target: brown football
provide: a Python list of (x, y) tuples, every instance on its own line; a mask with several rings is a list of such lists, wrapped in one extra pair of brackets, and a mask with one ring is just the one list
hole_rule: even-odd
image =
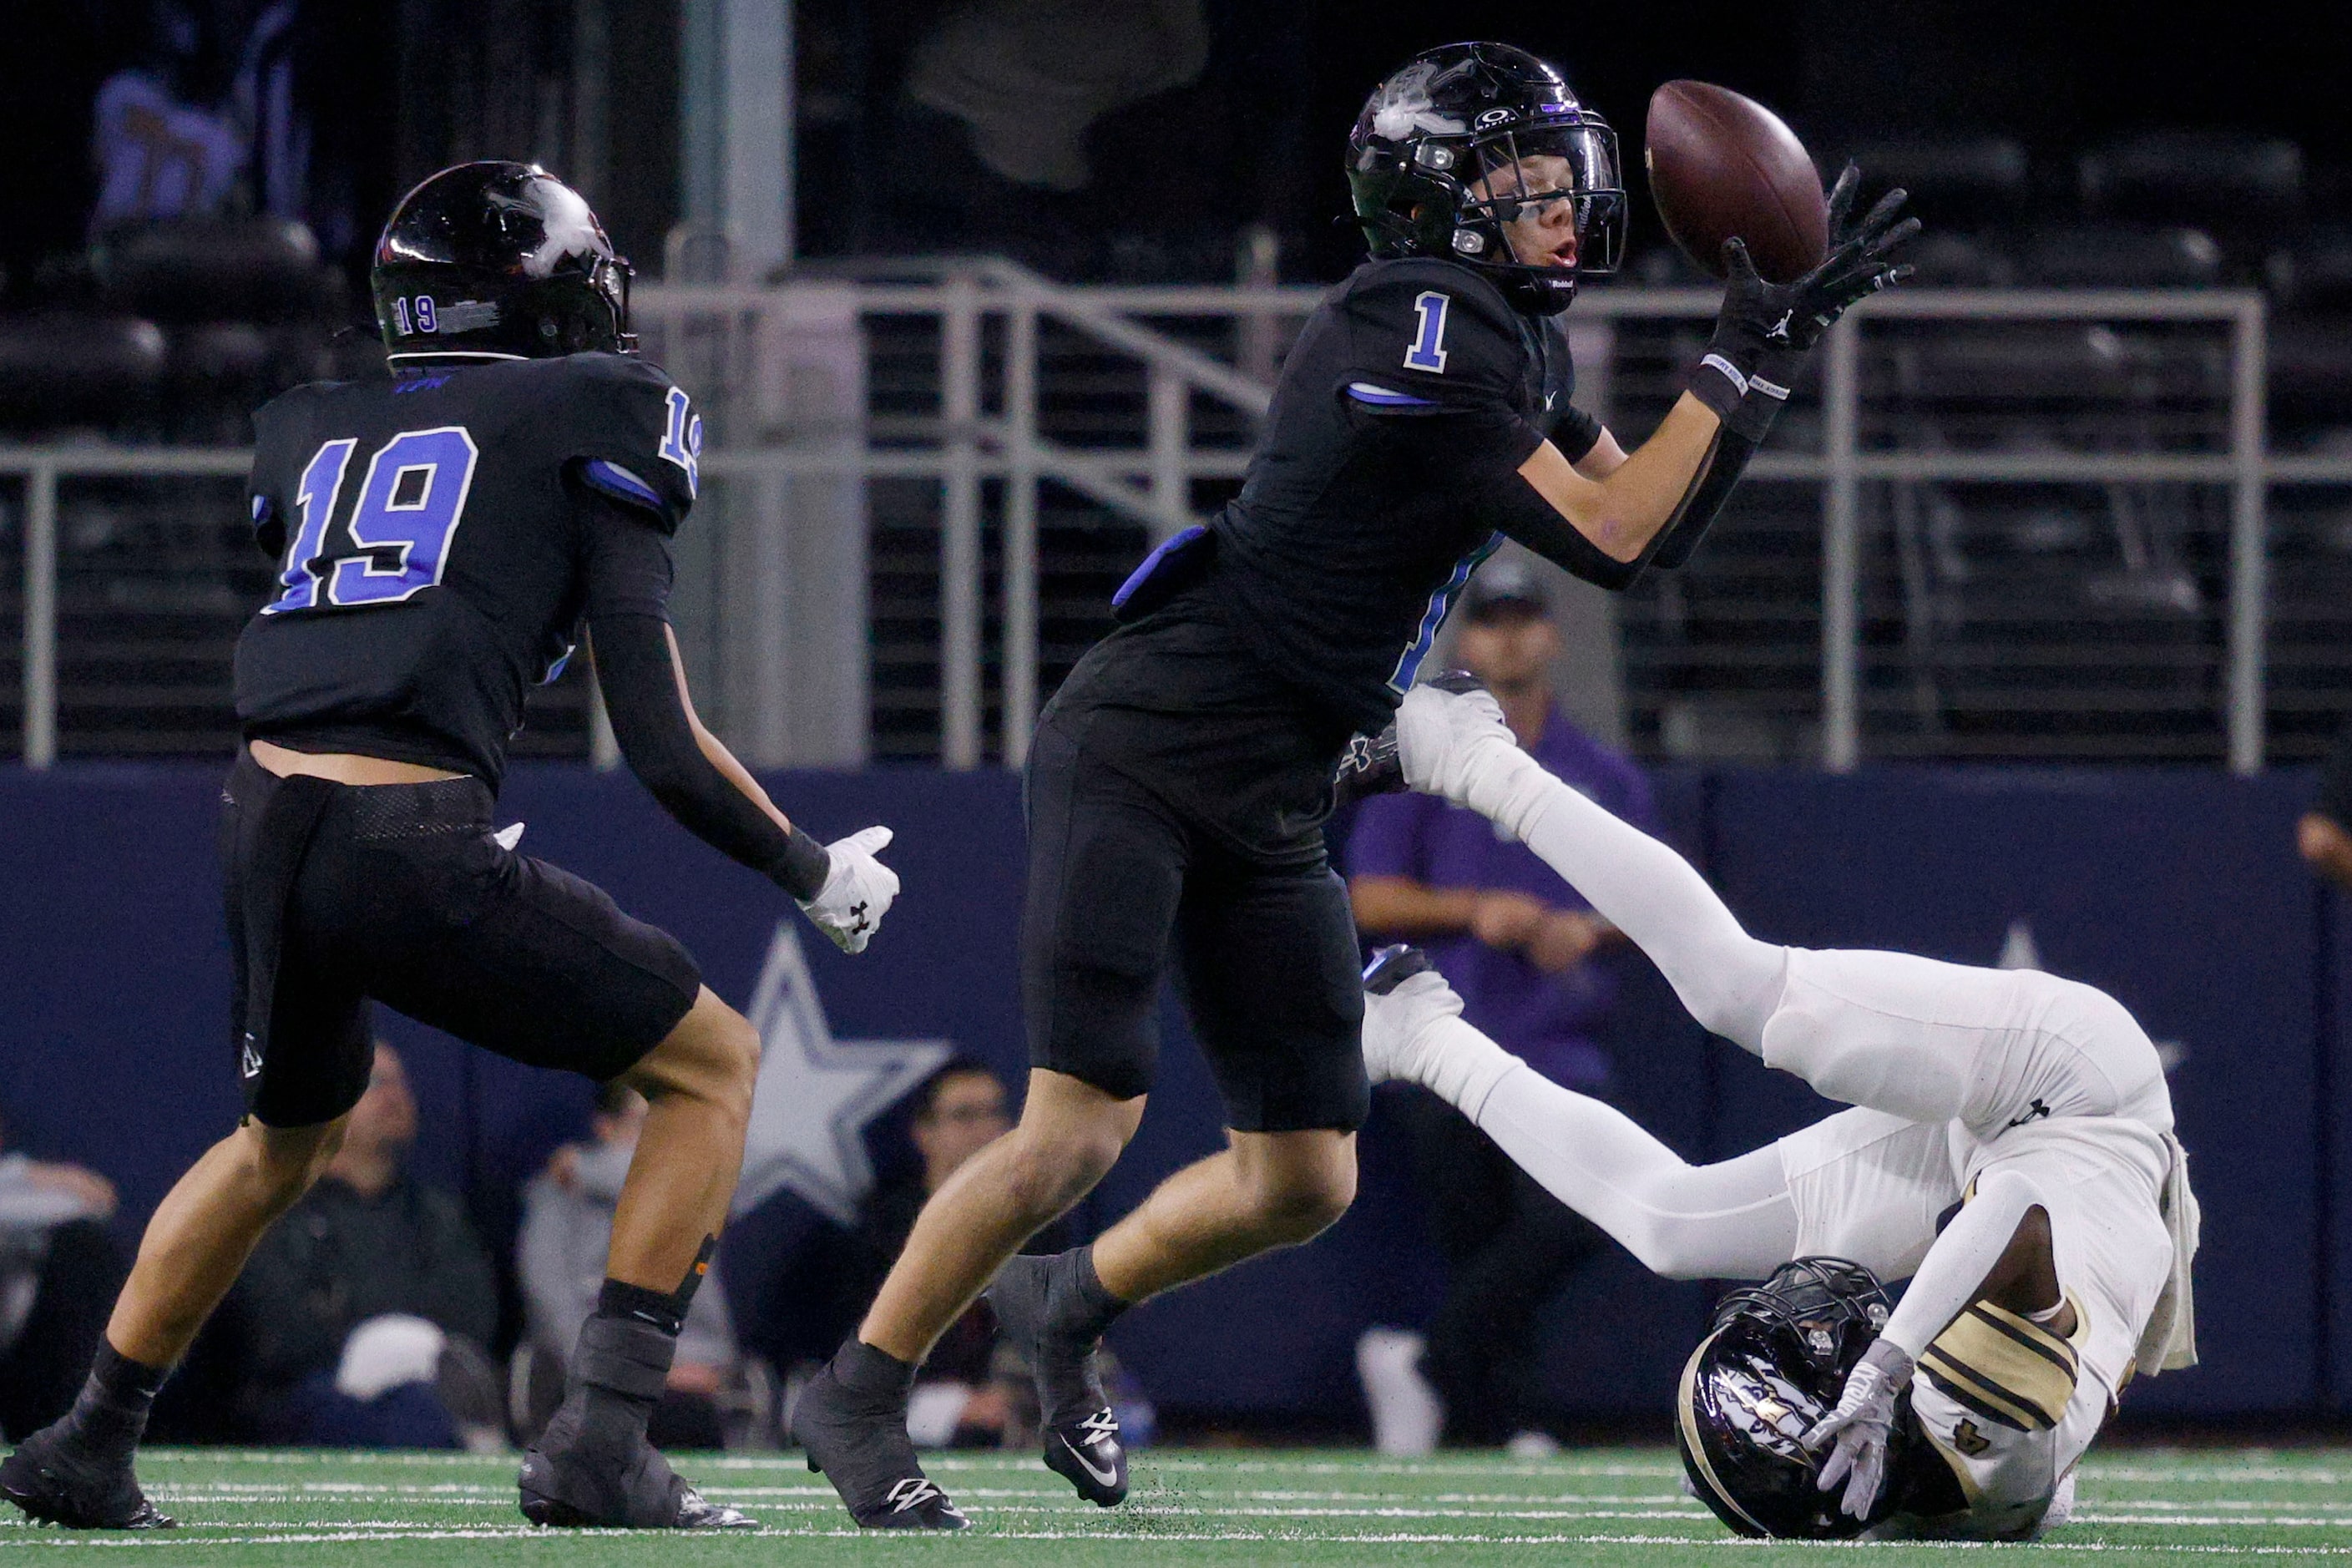
[(1722, 87), (1684, 79), (1668, 82), (1653, 93), (1646, 116), (1644, 160), (1653, 198), (1670, 237), (1698, 267), (1718, 278), (1725, 272), (1720, 249), (1727, 237), (1742, 238), (1760, 276), (1772, 282), (1788, 282), (1818, 264), (1827, 250), (1827, 212), (1820, 177), (1803, 145), (1784, 121), (1759, 103)]

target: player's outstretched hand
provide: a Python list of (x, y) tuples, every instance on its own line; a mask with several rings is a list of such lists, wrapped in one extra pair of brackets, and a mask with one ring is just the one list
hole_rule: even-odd
[(1821, 1468), (1817, 1483), (1820, 1491), (1832, 1491), (1842, 1479), (1846, 1482), (1840, 1510), (1856, 1520), (1867, 1520), (1881, 1489), (1895, 1416), (1895, 1400), (1909, 1384), (1915, 1368), (1912, 1357), (1883, 1338), (1872, 1342), (1848, 1377), (1837, 1409), (1807, 1433), (1803, 1440), (1808, 1450), (1832, 1449)]
[(1521, 754), (1496, 699), (1485, 689), (1449, 690), (1433, 684), (1422, 684), (1407, 691), (1399, 707), (1396, 723), (1398, 757), (1408, 787), (1477, 809), (1480, 778), (1500, 757)]
[(899, 877), (876, 857), (895, 837), (887, 826), (873, 826), (825, 846), (832, 868), (819, 894), (800, 905), (814, 923), (845, 952), (862, 952), (900, 889)]
[(1723, 252), (1727, 281), (1717, 332), (1717, 348), (1749, 371), (1759, 371), (1785, 385), (1801, 360), (1850, 306), (1863, 298), (1909, 279), (1914, 268), (1892, 259), (1890, 254), (1918, 234), (1919, 220), (1903, 215), (1907, 195), (1900, 187), (1888, 192), (1857, 222), (1851, 214), (1860, 185), (1859, 168), (1849, 163), (1833, 187), (1829, 205), (1830, 246), (1821, 264), (1786, 285), (1769, 283), (1759, 276), (1744, 243), (1737, 238), (1725, 241)]

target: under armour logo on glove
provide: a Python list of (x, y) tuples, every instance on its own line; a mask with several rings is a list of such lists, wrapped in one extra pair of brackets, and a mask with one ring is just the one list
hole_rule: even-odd
[(2019, 1128), (2037, 1120), (2047, 1119), (2053, 1115), (2052, 1109), (2038, 1096), (2030, 1102), (2030, 1110), (2005, 1124), (2004, 1131)]
[(825, 847), (832, 867), (821, 891), (800, 905), (813, 921), (842, 950), (854, 953), (863, 951), (900, 889), (898, 876), (876, 857), (893, 838), (890, 828), (874, 826)]

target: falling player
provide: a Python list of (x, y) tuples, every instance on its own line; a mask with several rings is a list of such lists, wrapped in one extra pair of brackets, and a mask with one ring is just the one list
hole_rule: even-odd
[[(1336, 763), (1352, 733), (1383, 726), (1470, 572), (1507, 535), (1606, 587), (1686, 558), (1771, 421), (1807, 353), (1848, 305), (1904, 275), (1885, 253), (1912, 232), (1896, 195), (1850, 224), (1851, 177), (1839, 184), (1833, 247), (1819, 268), (1786, 286), (1765, 285), (1732, 246), (1730, 283), (1709, 351), (1654, 435), (1632, 454), (1575, 408), (1560, 311), (1582, 276), (1614, 268), (1626, 218), (1613, 133), (1544, 61), (1501, 44), (1458, 44), (1422, 54), (1375, 90), (1350, 137), (1349, 175), (1374, 259), (1324, 299), (1289, 353), (1242, 493), (1211, 525), (1180, 532), (1116, 596), (1122, 626), (1083, 659), (1040, 720), (1028, 776), (1030, 857), (1022, 962), (1033, 1070), (1021, 1122), (932, 1197), (862, 1325), (803, 1397), (793, 1426), (860, 1525), (951, 1530), (964, 1518), (919, 1468), (904, 1425), (915, 1367), (982, 1288), (1036, 1371), (1047, 1463), (1105, 1507), (1126, 1496), (1126, 1459), (1090, 1357), (1103, 1330), (1125, 1307), (1267, 1249), (1308, 1239), (1343, 1213), (1355, 1191), (1354, 1135), (1369, 1107), (1359, 1043), (1362, 1002), (1348, 893), (1327, 864), (1321, 830)], [(1091, 1190), (1135, 1132), (1154, 1073), (1158, 995), (1172, 958), (1227, 1110), (1230, 1147), (1172, 1177), (1092, 1246), (1049, 1258), (1013, 1259), (1023, 1241)]]
[(760, 1044), (749, 1024), (706, 986), (680, 944), (490, 827), (495, 794), (529, 687), (560, 668), (583, 619), (623, 754), (670, 814), (709, 844), (777, 881), (840, 946), (861, 951), (898, 890), (879, 827), (824, 846), (790, 822), (692, 712), (667, 617), (668, 543), (694, 500), (702, 431), (686, 394), (630, 353), (626, 271), (583, 197), (534, 166), (478, 162), (441, 172), (405, 196), (383, 233), (373, 276), (390, 377), (299, 388), (260, 410), (251, 490), (257, 536), (283, 567), (277, 593), (239, 638), (235, 685), (246, 743), (224, 790), (227, 918), (236, 973), (233, 1036), (247, 1114), (179, 1181), (151, 1221), (80, 1401), (0, 1464), (0, 1489), (33, 1518), (78, 1527), (153, 1528), (171, 1524), (140, 1493), (131, 1461), (152, 1400), (268, 1228), (326, 1167), (370, 1073), (369, 997), (515, 1060), (630, 1084), (651, 1107), (620, 1198), (603, 1294), (572, 1358), (570, 1391), (521, 1469), (522, 1510), (536, 1522), (649, 1528), (742, 1528), (745, 1516), (708, 1503), (671, 1470), (644, 1435), (738, 1177)]
[[(1576, 793), (1517, 748), (1491, 696), (1421, 687), (1402, 700), (1395, 736), (1404, 781), (1484, 815), (1545, 860), (1653, 959), (1701, 1024), (1851, 1108), (1740, 1159), (1694, 1168), (1612, 1108), (1549, 1083), (1459, 1018), (1460, 1001), (1410, 948), (1389, 949), (1367, 976), (1366, 1060), (1372, 1077), (1423, 1083), (1466, 1114), (1559, 1200), (1601, 1225), (1654, 1271), (1677, 1278), (1764, 1279), (1794, 1260), (1827, 1254), (1911, 1285), (1815, 1423), (1790, 1427), (1788, 1398), (1746, 1395), (1738, 1432), (1706, 1432), (1693, 1394), (1713, 1372), (1711, 1338), (1685, 1378), (1683, 1429), (1704, 1499), (1736, 1526), (1777, 1534), (1783, 1516), (1819, 1534), (1883, 1524), (1895, 1509), (1944, 1514), (1913, 1526), (1992, 1538), (2034, 1530), (2131, 1377), (2194, 1363), (2189, 1271), (2198, 1223), (2163, 1071), (2149, 1039), (2120, 1005), (2092, 987), (2034, 972), (1970, 968), (1899, 953), (1785, 948), (1753, 939), (1682, 858)], [(1811, 1494), (1840, 1485), (1844, 1519), (1788, 1508), (1793, 1477)]]

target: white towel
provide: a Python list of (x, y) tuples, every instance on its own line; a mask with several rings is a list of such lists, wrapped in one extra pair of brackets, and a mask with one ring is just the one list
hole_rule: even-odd
[(2161, 1293), (2140, 1338), (2135, 1358), (2137, 1367), (2145, 1376), (2197, 1364), (2191, 1265), (2200, 1239), (2200, 1211), (2189, 1182), (2186, 1151), (2173, 1133), (2163, 1135), (2172, 1163), (2161, 1193), (2161, 1208), (2175, 1247), (2171, 1278)]

